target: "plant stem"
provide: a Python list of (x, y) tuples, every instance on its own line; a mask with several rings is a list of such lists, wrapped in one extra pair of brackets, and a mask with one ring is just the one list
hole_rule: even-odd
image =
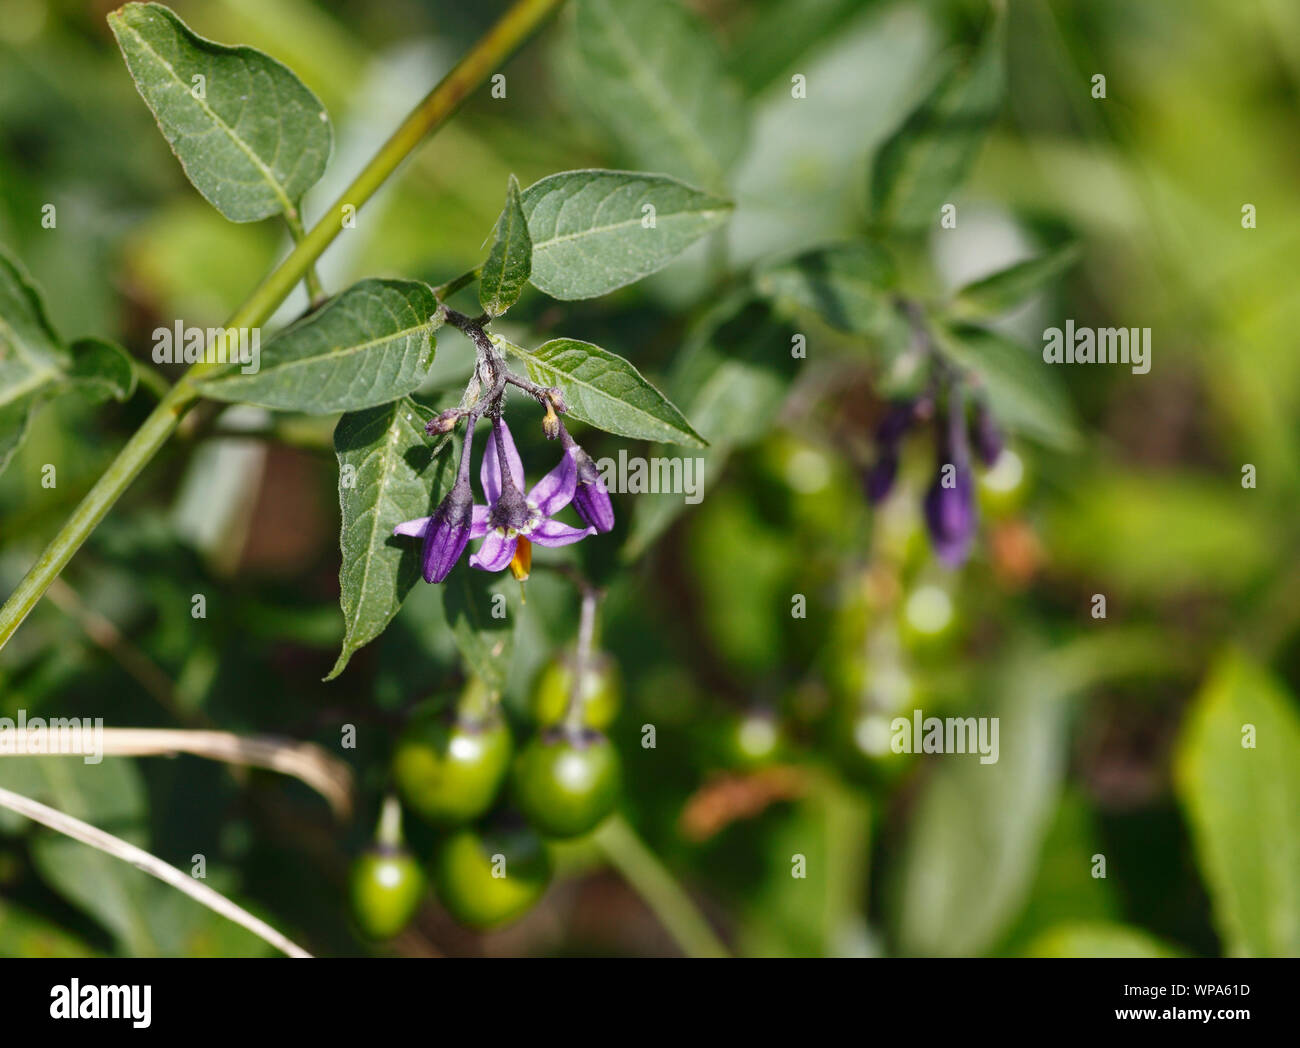
[(0, 807), (7, 808), (80, 842), (127, 862), (192, 897), (203, 905), (247, 929), (289, 956), (306, 959), (311, 955), (279, 932), (205, 884), (191, 877), (153, 855), (123, 840), (58, 810), (21, 795), (0, 788)]
[(685, 954), (692, 957), (728, 957), (729, 953), (687, 894), (621, 815), (615, 814), (604, 821), (592, 838), (609, 861), (641, 896)]
[[(411, 113), (339, 198), (297, 243), (285, 260), (259, 285), (228, 321), (225, 328), (256, 328), (269, 319), (341, 230), (345, 208), (359, 209), (422, 141), (451, 117), (479, 84), (517, 49), (560, 4), (563, 0), (518, 0)], [(181, 418), (200, 395), (193, 381), (217, 364), (196, 362), (166, 394), (71, 515), (0, 610), (0, 649), (5, 645), (53, 581), (138, 474), (174, 432)]]
[[(315, 309), (328, 298), (314, 263), (308, 267), (304, 278), (304, 282), (309, 300), (309, 309)], [(305, 229), (301, 216), (302, 204), (298, 201), (294, 214), (286, 214), (285, 218), (292, 238), (297, 245), (305, 236)]]

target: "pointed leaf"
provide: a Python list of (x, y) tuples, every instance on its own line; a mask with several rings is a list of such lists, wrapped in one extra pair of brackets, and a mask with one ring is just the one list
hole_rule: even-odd
[(533, 184), (523, 193), (522, 204), (533, 246), (531, 283), (556, 299), (571, 300), (600, 296), (656, 272), (703, 235), (718, 227), (729, 215), (733, 204), (666, 176), (619, 171), (583, 170), (554, 174)]
[(820, 248), (806, 252), (793, 259), (764, 267), (755, 277), (756, 286), (761, 293), (776, 300), (816, 312), (827, 324), (844, 331), (863, 334), (876, 334), (894, 317), (888, 292), (896, 285), (897, 275), (893, 260), (884, 249), (870, 243), (855, 243)]
[(420, 576), (420, 542), (393, 536), (396, 524), (430, 515), (454, 480), (454, 456), (445, 453), (434, 463), (434, 448), (424, 428), (434, 413), (405, 396), (389, 404), (343, 415), (333, 437), (340, 470), (341, 547), (340, 598), (345, 628), (341, 651), (326, 680), (339, 676), (353, 653), (383, 632)]
[(331, 150), (332, 129), (322, 103), (287, 67), (249, 46), (229, 47), (198, 37), (170, 9), (158, 4), (130, 3), (107, 16), (132, 77), (191, 182), (228, 220), (250, 222), (279, 213), (296, 214), (295, 202), (321, 178)]
[(261, 349), (257, 369), (245, 375), (237, 364), (197, 384), (204, 395), (222, 401), (246, 402), (272, 408), (320, 414), (357, 410), (386, 403), (415, 390), (425, 379), (434, 359), (435, 331), (443, 319), (432, 289), (418, 281), (368, 279), (356, 284), (270, 339)]
[(1021, 262), (965, 286), (956, 293), (953, 302), (953, 312), (962, 318), (979, 319), (992, 317), (1005, 312), (1020, 304), (1041, 288), (1049, 284), (1075, 264), (1080, 254), (1077, 244), (1070, 244), (1041, 256)]
[(938, 328), (936, 333), (944, 354), (978, 380), (998, 421), (1013, 430), (1062, 450), (1069, 450), (1078, 445), (1078, 434), (1073, 411), (1050, 365), (1035, 351), (990, 330), (978, 327), (958, 325)]
[(553, 339), (535, 350), (526, 350), (498, 336), (493, 336), (494, 342), (523, 361), (530, 379), (542, 385), (557, 387), (563, 392), (568, 415), (611, 433), (633, 438), (703, 447), (706, 442), (698, 435), (678, 409), (625, 359), (592, 344), (572, 339)]
[(725, 184), (726, 171), (741, 151), (746, 135), (747, 113), (737, 85), (724, 74), (722, 53), (704, 21), (674, 0), (581, 0), (576, 6), (576, 41), (584, 76), (582, 101), (620, 142), (634, 163), (719, 189)]
[(518, 182), (512, 173), (509, 180), (506, 203), (497, 223), (492, 248), (480, 274), (479, 289), (480, 304), (485, 312), (492, 317), (504, 314), (518, 299), (531, 273), (533, 247), (521, 205)]
[(870, 194), (874, 218), (879, 226), (907, 231), (925, 228), (938, 221), (940, 209), (965, 179), (1001, 107), (1004, 88), (1004, 17), (999, 13), (970, 64), (949, 71), (904, 123), (880, 147), (873, 161)]

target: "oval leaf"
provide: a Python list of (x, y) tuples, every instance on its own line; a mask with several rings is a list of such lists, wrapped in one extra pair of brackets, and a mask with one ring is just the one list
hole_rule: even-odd
[(554, 299), (573, 300), (600, 296), (659, 270), (695, 241), (724, 222), (732, 209), (731, 203), (666, 176), (606, 170), (581, 170), (554, 174), (533, 184), (523, 193), (522, 204), (533, 246), (531, 283)]
[(605, 431), (632, 438), (703, 447), (705, 443), (674, 405), (639, 373), (630, 362), (593, 344), (565, 338), (550, 341), (532, 352), (495, 335), (493, 341), (522, 360), (531, 380), (542, 385), (558, 387), (562, 391), (569, 415)]
[(529, 278), (531, 270), (533, 248), (520, 201), (518, 182), (512, 173), (509, 180), (506, 202), (495, 228), (494, 240), (488, 258), (482, 268), (479, 285), (480, 305), (488, 315), (494, 317), (504, 314), (518, 299)]
[(725, 74), (721, 52), (703, 21), (678, 3), (664, 0), (581, 0), (576, 7), (576, 41), (583, 74), (581, 100), (616, 138), (636, 164), (668, 172), (717, 189), (725, 185), (725, 172), (741, 151), (746, 135), (747, 114), (739, 89)]
[(127, 400), (134, 392), (137, 380), (137, 374), (131, 358), (124, 348), (103, 339), (87, 337), (75, 341), (70, 348), (74, 358), (68, 374), (75, 387), (99, 399)]
[(1288, 957), (1300, 956), (1300, 721), (1295, 712), (1295, 700), (1260, 667), (1233, 653), (1220, 660), (1191, 707), (1175, 756), (1175, 787), (1190, 821), (1201, 869), (1208, 885), (1225, 952), (1235, 956)]
[(247, 374), (233, 365), (219, 375), (198, 382), (202, 394), (218, 400), (252, 403), (271, 408), (321, 414), (355, 410), (387, 403), (414, 390), (423, 382), (434, 360), (435, 332), (443, 317), (432, 289), (418, 281), (369, 279), (358, 283), (270, 339), (262, 349), (254, 370)]
[(191, 182), (226, 218), (238, 222), (254, 221), (279, 213), (296, 214), (295, 201), (321, 178), (331, 151), (332, 130), (322, 103), (290, 70), (264, 53), (248, 47), (228, 47), (198, 37), (168, 8), (157, 4), (130, 3), (107, 16), (136, 85)]
[(872, 167), (870, 196), (874, 218), (879, 226), (904, 230), (922, 229), (936, 222), (941, 208), (968, 174), (988, 131), (1000, 111), (1004, 88), (1003, 56), (1005, 19), (999, 13), (980, 48), (968, 64), (950, 71), (876, 153)]
[(340, 600), (346, 627), (341, 651), (326, 680), (339, 676), (354, 652), (378, 636), (392, 619), (420, 576), (420, 543), (393, 537), (396, 524), (430, 514), (454, 480), (454, 456), (444, 453), (429, 476), (434, 450), (424, 429), (433, 412), (406, 397), (388, 404), (341, 416), (333, 437), (340, 470), (341, 547)]

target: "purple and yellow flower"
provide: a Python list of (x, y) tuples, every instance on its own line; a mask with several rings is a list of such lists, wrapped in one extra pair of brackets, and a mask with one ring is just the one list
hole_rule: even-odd
[(432, 516), (398, 524), (395, 534), (425, 537), (424, 576), (430, 582), (442, 582), (471, 539), (482, 538), (483, 542), (469, 560), (470, 565), (484, 571), (499, 571), (509, 567), (521, 581), (529, 576), (532, 542), (551, 548), (568, 545), (597, 532), (595, 527), (574, 528), (552, 518), (574, 498), (577, 481), (577, 464), (567, 452), (557, 466), (525, 494), (519, 487), (524, 481), (523, 465), (505, 421), (493, 420), (493, 431), (483, 458), (480, 477), (487, 505), (472, 504), (464, 456), (457, 483)]

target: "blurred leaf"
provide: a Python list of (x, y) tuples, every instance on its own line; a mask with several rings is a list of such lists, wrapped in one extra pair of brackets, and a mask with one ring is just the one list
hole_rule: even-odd
[[(740, 297), (722, 302), (705, 319), (676, 362), (671, 386), (690, 397), (690, 416), (698, 420), (710, 445), (704, 455), (703, 482), (710, 488), (719, 481), (732, 448), (752, 442), (772, 430), (798, 360), (792, 357), (789, 327), (774, 319), (769, 306)], [(629, 560), (639, 557), (689, 507), (680, 494), (663, 493), (638, 496), (632, 525), (621, 555)]]
[(1036, 352), (993, 331), (975, 326), (957, 325), (936, 330), (941, 350), (958, 366), (972, 373), (979, 381), (997, 421), (1011, 430), (1060, 450), (1072, 450), (1078, 445), (1079, 437), (1072, 408), (1055, 376)]
[(97, 955), (87, 944), (56, 925), (11, 903), (0, 900), (0, 958), (14, 958), (91, 957)]
[(1057, 562), (1138, 595), (1166, 598), (1188, 590), (1216, 592), (1239, 589), (1267, 571), (1284, 539), (1276, 520), (1252, 492), (1217, 478), (1153, 471), (1110, 473), (1073, 478), (1067, 500), (1056, 508), (1049, 519), (1048, 544)]
[(341, 512), (340, 602), (346, 626), (341, 651), (326, 680), (339, 676), (354, 652), (378, 636), (392, 619), (420, 576), (421, 542), (393, 536), (396, 524), (428, 515), (449, 489), (456, 469), (453, 455), (444, 453), (429, 474), (433, 449), (424, 427), (434, 413), (405, 397), (391, 403), (341, 417), (333, 438), (340, 468), (339, 496)]
[(997, 697), (989, 709), (978, 711), (999, 719), (999, 758), (996, 764), (982, 764), (978, 754), (945, 754), (929, 758), (934, 771), (914, 811), (899, 872), (898, 937), (905, 954), (961, 956), (981, 954), (991, 947), (1024, 903), (1033, 880), (1041, 846), (1057, 804), (1065, 768), (1065, 718), (1067, 707), (1062, 681), (1024, 653), (1003, 665), (978, 693)]
[(5, 467), (25, 436), (33, 410), (62, 383), (69, 356), (48, 319), (39, 293), (19, 263), (0, 247), (0, 471)]
[(133, 80), (193, 185), (228, 219), (238, 222), (256, 221), (277, 213), (296, 214), (296, 203), (322, 176), (331, 151), (332, 130), (321, 102), (290, 70), (265, 54), (249, 47), (227, 47), (196, 36), (172, 11), (159, 4), (130, 3), (107, 16)]
[(533, 245), (531, 282), (546, 294), (563, 301), (600, 296), (663, 268), (689, 245), (727, 220), (733, 204), (666, 176), (603, 170), (581, 170), (559, 173), (540, 180), (523, 192), (522, 204)]
[(889, 290), (897, 283), (894, 263), (886, 251), (873, 243), (860, 242), (813, 249), (791, 260), (761, 267), (755, 277), (755, 285), (763, 295), (815, 312), (828, 324), (843, 331), (866, 334), (878, 332), (890, 311)]
[(731, 54), (729, 64), (733, 73), (752, 94), (792, 69), (816, 45), (835, 38), (848, 22), (865, 8), (862, 0), (776, 0), (763, 5), (752, 17)]
[(137, 380), (137, 375), (131, 358), (122, 347), (103, 339), (89, 337), (76, 340), (71, 347), (73, 361), (68, 375), (78, 389), (82, 389), (99, 399), (128, 400), (134, 392)]
[(953, 314), (963, 319), (985, 319), (1005, 312), (1020, 304), (1036, 292), (1056, 279), (1075, 264), (1081, 252), (1077, 244), (1069, 244), (1047, 254), (1013, 265), (965, 286), (955, 294), (952, 305)]
[(415, 390), (423, 382), (433, 363), (436, 340), (433, 334), (443, 321), (433, 289), (418, 281), (367, 279), (355, 284), (270, 339), (261, 349), (259, 369), (246, 375), (234, 364), (214, 377), (198, 380), (202, 395), (224, 401), (245, 402), (273, 408), (319, 414), (357, 410), (386, 403)]
[(493, 243), (488, 258), (483, 265), (479, 280), (479, 298), (483, 310), (492, 317), (504, 314), (518, 299), (528, 281), (531, 270), (533, 248), (520, 202), (518, 182), (513, 174), (509, 178), (506, 203), (496, 225)]
[(745, 142), (748, 115), (736, 85), (723, 73), (723, 58), (707, 24), (675, 0), (579, 0), (576, 6), (577, 49), (584, 67), (582, 100), (617, 138), (634, 162), (644, 169), (667, 172), (717, 190), (725, 185), (726, 173)]
[(870, 193), (873, 216), (878, 226), (906, 231), (926, 228), (937, 222), (940, 208), (966, 177), (1001, 107), (1004, 85), (1005, 18), (999, 10), (980, 48), (968, 64), (949, 71), (895, 133), (882, 144), (873, 160)]
[(510, 667), (515, 628), (514, 618), (505, 596), (504, 587), (510, 584), (508, 575), (496, 576), (461, 565), (440, 585), (446, 621), (471, 673), (479, 677), (490, 691), (499, 693), (504, 690)]
[(646, 439), (699, 447), (705, 444), (678, 409), (625, 359), (592, 344), (572, 339), (551, 340), (535, 350), (526, 350), (498, 336), (493, 340), (524, 362), (530, 380), (543, 385), (558, 387), (563, 393), (568, 415), (603, 430), (634, 439)]
[(1062, 924), (1042, 934), (1026, 948), (1024, 955), (1032, 957), (1073, 958), (1166, 958), (1183, 956), (1181, 952), (1135, 927), (1105, 922), (1071, 922)]
[[(1175, 786), (1192, 827), (1199, 863), (1214, 903), (1216, 922), (1227, 954), (1235, 956), (1293, 957), (1300, 954), (1300, 723), (1293, 698), (1265, 670), (1240, 653), (1228, 653), (1218, 660), (1187, 714), (1175, 757)], [(1253, 745), (1248, 745), (1247, 727), (1253, 729)]]

